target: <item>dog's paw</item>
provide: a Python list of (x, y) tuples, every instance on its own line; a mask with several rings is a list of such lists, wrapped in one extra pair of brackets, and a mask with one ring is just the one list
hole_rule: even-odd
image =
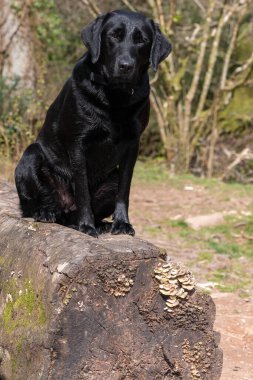
[(57, 218), (55, 212), (47, 210), (40, 210), (36, 212), (35, 212), (33, 216), (33, 217), (36, 222), (51, 223), (55, 223)]
[(95, 238), (99, 237), (98, 236), (98, 233), (95, 227), (88, 225), (84, 224), (80, 224), (82, 225), (79, 225), (78, 229), (79, 231), (84, 233)]
[(96, 229), (99, 234), (102, 234), (111, 232), (112, 227), (112, 223), (111, 222), (103, 221), (99, 223)]
[(132, 226), (131, 224), (127, 223), (122, 221), (114, 220), (113, 225), (112, 223), (111, 234), (117, 235), (115, 234), (127, 234), (133, 236), (135, 235), (135, 231)]

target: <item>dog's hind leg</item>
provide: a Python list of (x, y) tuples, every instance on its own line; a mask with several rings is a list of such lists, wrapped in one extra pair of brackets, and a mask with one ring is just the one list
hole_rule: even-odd
[(92, 198), (92, 207), (95, 219), (95, 224), (98, 231), (100, 233), (110, 232), (111, 227), (111, 223), (102, 220), (105, 218), (110, 217), (113, 213), (115, 208), (115, 204), (116, 198), (118, 191), (118, 182), (119, 180), (118, 171), (116, 168), (108, 177), (96, 190)]
[(39, 144), (37, 143), (33, 143), (26, 149), (15, 171), (15, 180), (20, 202), (20, 206), (23, 217), (33, 217), (36, 221), (49, 222), (60, 222), (61, 217), (63, 212), (57, 202), (56, 192), (52, 185), (43, 177), (43, 169), (47, 164), (45, 156)]

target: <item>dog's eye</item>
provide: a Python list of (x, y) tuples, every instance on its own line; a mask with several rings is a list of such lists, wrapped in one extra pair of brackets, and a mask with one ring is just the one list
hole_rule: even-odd
[(133, 35), (133, 42), (136, 44), (143, 43), (145, 42), (145, 38), (144, 40), (143, 36), (140, 31), (135, 31)]
[(122, 40), (124, 36), (124, 32), (123, 29), (117, 29), (113, 31), (110, 35), (110, 36), (119, 41), (121, 41)]

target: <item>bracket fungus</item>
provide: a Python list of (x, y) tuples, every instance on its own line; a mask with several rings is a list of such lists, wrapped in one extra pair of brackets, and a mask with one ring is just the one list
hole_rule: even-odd
[(169, 262), (164, 265), (160, 264), (154, 269), (155, 277), (159, 283), (159, 290), (162, 295), (166, 298), (166, 307), (163, 309), (169, 312), (172, 312), (174, 308), (180, 304), (180, 300), (187, 298), (190, 291), (194, 289), (195, 285), (195, 281), (194, 277), (191, 272), (178, 263)]
[(110, 280), (108, 284), (107, 289), (103, 289), (107, 292), (108, 292), (116, 297), (123, 296), (125, 296), (130, 290), (133, 285), (133, 281), (130, 277), (129, 279), (125, 274), (120, 274), (117, 278)]

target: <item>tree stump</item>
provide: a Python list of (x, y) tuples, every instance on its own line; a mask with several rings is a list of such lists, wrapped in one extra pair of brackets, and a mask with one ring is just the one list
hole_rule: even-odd
[(198, 290), (194, 291), (170, 313), (165, 310), (165, 301), (159, 290), (159, 285), (154, 275), (154, 267), (166, 261), (166, 252), (147, 242), (127, 236), (104, 235), (96, 239), (70, 229), (54, 224), (36, 223), (29, 219), (20, 218), (14, 189), (7, 184), (0, 184), (0, 380), (75, 380), (79, 379), (100, 380), (133, 380), (206, 379), (215, 380), (220, 378), (222, 363), (222, 353), (218, 346), (218, 334), (213, 331), (213, 324), (215, 316), (215, 306), (210, 296)]

